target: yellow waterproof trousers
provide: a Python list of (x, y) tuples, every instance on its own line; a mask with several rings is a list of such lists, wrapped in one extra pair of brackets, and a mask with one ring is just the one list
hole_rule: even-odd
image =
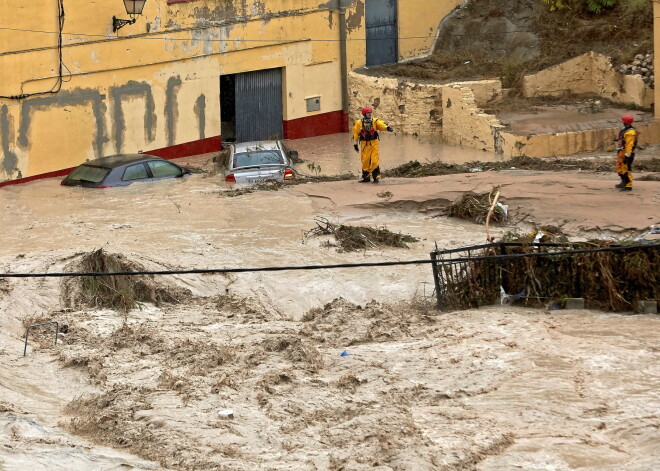
[(626, 157), (624, 151), (620, 150), (617, 155), (616, 172), (621, 178), (623, 185), (628, 188), (632, 188), (633, 178), (631, 171), (632, 161), (634, 157)]
[(377, 139), (369, 141), (360, 141), (361, 149), (361, 156), (362, 168), (363, 172), (372, 173), (375, 169), (379, 167), (379, 141)]

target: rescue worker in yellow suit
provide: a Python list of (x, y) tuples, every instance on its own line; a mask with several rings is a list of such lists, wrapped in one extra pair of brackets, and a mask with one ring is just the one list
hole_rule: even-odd
[(372, 107), (363, 107), (362, 112), (363, 118), (356, 121), (353, 128), (353, 132), (354, 148), (356, 152), (361, 153), (362, 173), (361, 183), (370, 182), (370, 174), (373, 179), (373, 183), (378, 183), (381, 178), (379, 164), (379, 131), (384, 131), (393, 132), (394, 130), (382, 120), (377, 118), (372, 118)]
[(615, 186), (622, 191), (632, 191), (633, 176), (632, 175), (632, 166), (635, 156), (635, 151), (638, 139), (638, 132), (632, 125), (634, 118), (630, 115), (623, 115), (621, 119), (625, 127), (620, 131), (616, 140), (618, 144), (616, 170), (621, 179), (621, 182)]

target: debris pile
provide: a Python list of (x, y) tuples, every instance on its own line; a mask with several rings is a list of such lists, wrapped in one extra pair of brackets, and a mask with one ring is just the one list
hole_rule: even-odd
[[(520, 247), (504, 246), (506, 254), (553, 252), (543, 256), (502, 258), (478, 258), (467, 263), (467, 267), (447, 278), (444, 284), (444, 304), (446, 308), (459, 309), (469, 306), (480, 306), (492, 304), (499, 298), (501, 289), (511, 293), (526, 293), (520, 298), (525, 305), (537, 307), (562, 305), (567, 298), (584, 298), (586, 307), (605, 311), (628, 312), (637, 310), (639, 301), (657, 299), (660, 295), (660, 250), (656, 247), (638, 247), (628, 250), (609, 250), (586, 252), (580, 251), (592, 249), (606, 249), (613, 246), (612, 242), (600, 240), (591, 240), (585, 242), (566, 244), (556, 248), (543, 247), (527, 244)], [(485, 248), (483, 255), (501, 255), (493, 252), (493, 247)]]
[[(137, 307), (142, 302), (149, 302), (159, 305), (163, 303), (177, 303), (191, 295), (189, 290), (157, 283), (152, 275), (129, 276), (123, 275), (109, 275), (107, 276), (84, 276), (67, 278), (62, 284), (62, 295), (66, 306), (72, 308), (88, 307), (93, 308), (108, 308), (117, 310), (121, 312), (127, 312)], [(102, 248), (93, 252), (85, 254), (67, 266), (65, 271), (84, 273), (114, 273), (123, 272), (146, 271), (145, 267), (138, 263), (130, 260), (121, 254), (106, 253)]]
[[(475, 223), (482, 224), (486, 222), (486, 218), (493, 203), (493, 197), (494, 191), (482, 193), (477, 193), (470, 191), (465, 193), (451, 204), (448, 206), (448, 216), (474, 221)], [(497, 203), (494, 207), (489, 220), (496, 223), (502, 223), (506, 221), (508, 216), (508, 207), (501, 203)]]
[(407, 234), (395, 233), (385, 228), (375, 228), (358, 226), (340, 225), (333, 224), (325, 218), (320, 217), (315, 220), (317, 226), (304, 234), (305, 239), (317, 236), (326, 235), (333, 235), (337, 242), (339, 251), (344, 252), (349, 252), (369, 249), (384, 246), (404, 248), (408, 248), (407, 243), (416, 242), (420, 240)]
[(631, 64), (624, 64), (619, 67), (619, 72), (628, 75), (641, 75), (643, 80), (650, 88), (654, 89), (654, 57), (653, 53), (644, 54), (637, 54)]

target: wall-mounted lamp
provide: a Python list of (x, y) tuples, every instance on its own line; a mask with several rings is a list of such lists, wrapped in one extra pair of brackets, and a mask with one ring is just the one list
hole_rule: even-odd
[(123, 0), (125, 5), (126, 11), (131, 19), (129, 20), (120, 19), (113, 16), (113, 32), (115, 32), (124, 26), (128, 24), (134, 24), (136, 21), (138, 16), (141, 15), (146, 2), (146, 0)]

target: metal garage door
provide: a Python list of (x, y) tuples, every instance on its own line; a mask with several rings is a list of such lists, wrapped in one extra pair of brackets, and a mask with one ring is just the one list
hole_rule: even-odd
[(398, 61), (398, 38), (397, 15), (397, 0), (366, 0), (366, 65), (370, 66), (395, 63)]
[(281, 139), (283, 132), (282, 75), (281, 69), (270, 69), (245, 73), (236, 74), (236, 142), (244, 142), (256, 140)]

